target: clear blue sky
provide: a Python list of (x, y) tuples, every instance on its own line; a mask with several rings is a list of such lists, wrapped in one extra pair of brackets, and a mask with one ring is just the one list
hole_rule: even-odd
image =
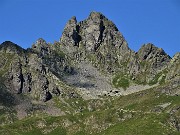
[(88, 17), (88, 16), (91, 11), (95, 11), (102, 12), (104, 15), (115, 23), (119, 30), (124, 36), (128, 43), (130, 48), (136, 51), (142, 46), (142, 44), (151, 42), (157, 46), (162, 48), (172, 57), (176, 52), (180, 51), (180, 0), (0, 0), (0, 43), (9, 40), (23, 47), (24, 48), (31, 47), (32, 43), (36, 41), (40, 37), (44, 38), (47, 42), (51, 42), (58, 41), (62, 33), (64, 27), (66, 23), (72, 16), (76, 16), (79, 22), (80, 21)]

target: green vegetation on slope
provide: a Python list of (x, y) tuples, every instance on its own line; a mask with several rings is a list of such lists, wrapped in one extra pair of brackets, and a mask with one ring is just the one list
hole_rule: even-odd
[(31, 116), (22, 120), (15, 121), (14, 123), (10, 124), (0, 125), (0, 133), (9, 135), (13, 134), (28, 135), (54, 135), (58, 134), (67, 135), (91, 135), (89, 134), (98, 135), (137, 135), (151, 135), (158, 134), (156, 135), (166, 134), (164, 135), (173, 134), (179, 134), (176, 128), (171, 120), (172, 118), (176, 121), (178, 121), (180, 117), (178, 111), (172, 114), (171, 110), (172, 110), (180, 106), (180, 96), (170, 96), (161, 93), (156, 90), (150, 89), (144, 91), (132, 94), (126, 96), (116, 97), (108, 97), (103, 99), (89, 100), (88, 101), (80, 99), (67, 99), (61, 100), (55, 97), (54, 101), (59, 108), (64, 111), (67, 112), (66, 115), (57, 117), (53, 116), (49, 116), (45, 114), (41, 113), (35, 116)]
[(128, 78), (120, 74), (117, 75), (116, 74), (112, 81), (113, 86), (116, 88), (120, 88), (121, 87), (125, 89), (129, 87), (129, 82)]

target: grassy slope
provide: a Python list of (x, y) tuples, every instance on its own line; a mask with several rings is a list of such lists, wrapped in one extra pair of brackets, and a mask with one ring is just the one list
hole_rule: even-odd
[[(117, 97), (112, 97), (108, 98), (103, 101), (99, 100), (89, 101), (84, 101), (81, 99), (69, 99), (65, 100), (68, 105), (64, 104), (60, 105), (61, 101), (54, 100), (58, 103), (60, 108), (68, 110), (68, 108), (71, 108), (70, 114), (63, 116), (55, 117), (42, 114), (21, 120), (11, 124), (0, 126), (0, 134), (5, 134), (9, 135), (13, 134), (28, 135), (42, 135), (40, 134), (54, 135), (58, 134), (59, 135), (86, 135), (90, 134), (105, 135), (143, 135), (148, 135), (175, 134), (173, 135), (179, 134), (170, 122), (170, 111), (177, 106), (180, 106), (180, 96), (168, 96), (160, 93), (154, 90), (147, 90), (141, 92), (135, 93), (127, 96)], [(76, 113), (72, 112), (78, 109), (82, 106), (83, 110)], [(87, 106), (91, 106), (93, 109), (92, 111), (88, 111)], [(170, 104), (164, 108), (160, 106), (166, 103)], [(38, 123), (43, 123), (42, 126), (38, 126)], [(177, 116), (179, 118), (179, 112)]]

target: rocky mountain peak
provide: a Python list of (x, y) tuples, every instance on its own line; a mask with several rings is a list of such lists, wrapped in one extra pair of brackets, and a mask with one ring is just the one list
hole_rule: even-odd
[(106, 18), (102, 13), (93, 11), (94, 12), (91, 12), (87, 20), (91, 20), (95, 23), (99, 23), (100, 21), (101, 20), (105, 18)]
[(50, 53), (50, 47), (47, 43), (43, 38), (39, 38), (36, 42), (36, 43), (32, 45), (32, 49), (36, 52), (37, 52), (42, 56), (46, 55)]
[(97, 18), (95, 17), (102, 19), (102, 18), (106, 18), (102, 13), (94, 11), (93, 11), (89, 14), (89, 18)]
[(80, 38), (78, 29), (77, 21), (75, 16), (73, 16), (67, 23), (64, 29), (64, 31), (60, 40), (61, 43), (67, 46), (77, 46), (79, 42)]
[(144, 44), (140, 49), (138, 52), (138, 54), (141, 60), (149, 60), (156, 57), (163, 57), (167, 59), (168, 60), (170, 60), (170, 56), (166, 54), (164, 50), (161, 48), (156, 47), (156, 46), (151, 43), (147, 43), (149, 44)]
[(7, 53), (19, 53), (19, 54), (25, 51), (23, 48), (14, 43), (10, 41), (7, 41), (3, 42), (0, 46), (0, 51), (3, 51)]
[(93, 13), (92, 11), (86, 20), (84, 20), (84, 22), (87, 21), (88, 24), (98, 24), (102, 23), (104, 26), (108, 28), (109, 27), (114, 30), (117, 31), (118, 31), (118, 29), (115, 24), (104, 15), (102, 13), (93, 11)]
[(161, 70), (167, 69), (167, 66), (171, 59), (169, 55), (168, 56), (162, 48), (160, 48), (156, 47), (154, 44), (151, 43), (145, 44), (139, 49), (139, 51), (137, 52), (139, 60), (142, 66), (142, 63), (146, 65), (147, 66), (143, 66), (149, 69), (145, 69), (149, 71), (151, 75), (153, 75), (157, 73), (163, 71)]
[(177, 52), (173, 57), (171, 61), (173, 63), (179, 62), (180, 60), (180, 52)]
[(72, 16), (70, 20), (67, 22), (70, 24), (77, 24), (77, 21), (76, 16)]
[(115, 66), (119, 63), (127, 61), (131, 56), (133, 52), (129, 49), (128, 44), (123, 36), (119, 31), (114, 23), (108, 19), (102, 14), (98, 12), (91, 12), (87, 19), (84, 20), (77, 23), (75, 17), (72, 17), (67, 23), (63, 32), (60, 42), (67, 52), (73, 57), (78, 60), (81, 59), (79, 60), (87, 59), (87, 57), (98, 67), (104, 70), (105, 69), (109, 71), (107, 72), (111, 72), (114, 70)]
[(35, 45), (39, 46), (37, 45), (43, 45), (47, 44), (45, 40), (43, 38), (39, 38), (36, 42), (37, 43)]
[(67, 23), (64, 29), (64, 30), (68, 29), (75, 28), (77, 24), (77, 20), (75, 16), (72, 16), (68, 22)]
[[(127, 43), (124, 38), (123, 36), (118, 30), (114, 23), (106, 18), (104, 15), (98, 12), (91, 12), (88, 18), (78, 23), (77, 22), (75, 17), (72, 17), (67, 23), (65, 27), (64, 31), (60, 40), (61, 43), (69, 47), (70, 46), (75, 46), (79, 47), (79, 45), (83, 46), (84, 47), (86, 51), (94, 52), (98, 50), (100, 46), (114, 46), (121, 47), (122, 50), (129, 50)], [(72, 48), (70, 48), (69, 51), (72, 51)]]
[(16, 44), (10, 41), (5, 41), (0, 45), (6, 45), (11, 46), (9, 45), (14, 45)]

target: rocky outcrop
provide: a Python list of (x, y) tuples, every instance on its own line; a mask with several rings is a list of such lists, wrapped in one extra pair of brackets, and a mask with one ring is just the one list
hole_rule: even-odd
[(149, 63), (150, 69), (157, 70), (161, 70), (162, 68), (166, 68), (167, 66), (167, 62), (168, 64), (171, 58), (169, 58), (171, 57), (167, 55), (162, 48), (159, 48), (150, 43), (143, 45), (140, 49), (137, 54), (138, 54), (140, 62), (141, 61), (145, 61)]
[(95, 12), (91, 12), (91, 13), (87, 19), (83, 21), (79, 22), (78, 23), (75, 17), (71, 18), (66, 25), (62, 36), (60, 40), (60, 43), (65, 45), (65, 47), (68, 53), (70, 53), (71, 57), (75, 58), (76, 61), (88, 59), (92, 64), (100, 70), (107, 72), (113, 72), (117, 69), (122, 70), (123, 66), (120, 67), (121, 64), (129, 59), (130, 59), (132, 51), (129, 49), (126, 41), (113, 22), (109, 20), (103, 15), (101, 13)]
[(22, 93), (23, 88), (23, 84), (24, 80), (22, 72), (22, 63), (21, 65), (20, 61), (13, 63), (11, 71), (11, 76), (13, 87), (13, 91), (15, 91), (17, 93)]
[(87, 19), (79, 23), (79, 31), (81, 34), (82, 39), (81, 42), (85, 47), (87, 51), (92, 51), (92, 52), (96, 51), (102, 47), (100, 46), (104, 46), (101, 48), (104, 49), (109, 46), (114, 46), (119, 47), (125, 51), (127, 51), (128, 50), (127, 43), (122, 35), (118, 30), (114, 23), (113, 23), (100, 13), (96, 12), (91, 12), (91, 13)]
[(154, 84), (158, 83), (158, 79), (163, 80), (160, 78), (165, 78), (167, 72), (166, 71), (168, 67), (168, 63), (169, 63), (171, 59), (169, 55), (166, 54), (162, 48), (159, 48), (152, 44), (153, 43), (147, 43), (149, 44), (144, 44), (139, 50), (136, 54), (135, 57), (136, 63), (132, 64), (137, 68), (132, 68), (134, 69), (138, 69), (140, 70), (135, 70), (136, 75), (135, 75), (134, 79), (135, 77), (139, 82), (144, 84), (145, 83)]
[(179, 52), (175, 54), (168, 65), (168, 73), (166, 79), (169, 80), (174, 79), (172, 78), (177, 78), (178, 77), (180, 81), (180, 53)]
[(23, 91), (21, 92), (26, 93), (27, 93), (31, 92), (32, 88), (32, 77), (31, 73), (27, 72), (28, 73), (24, 73), (23, 76), (23, 82), (24, 80), (23, 85)]
[(7, 41), (3, 42), (0, 46), (0, 52), (3, 53), (1, 52), (8, 53), (15, 54), (13, 53), (18, 54), (23, 54), (25, 51), (26, 50), (16, 44), (10, 41)]
[(39, 74), (34, 76), (33, 77), (33, 82), (32, 86), (33, 84), (32, 88), (37, 91), (33, 91), (32, 93), (32, 96), (34, 96), (38, 98), (43, 101), (47, 101), (47, 100), (51, 99), (52, 96), (51, 95), (48, 88), (49, 82), (45, 75)]
[(79, 24), (78, 26), (76, 18), (74, 15), (67, 23), (64, 29), (64, 31), (62, 35), (61, 41), (64, 45), (69, 46), (79, 46), (79, 41), (80, 43), (81, 38), (79, 34)]
[[(44, 101), (47, 101), (53, 97), (51, 96), (57, 96), (61, 94), (60, 89), (60, 87), (56, 85), (52, 76), (54, 76), (53, 71), (60, 78), (62, 74), (68, 72), (66, 73), (71, 72), (71, 68), (66, 65), (65, 62), (63, 65), (63, 58), (58, 57), (58, 55), (54, 52), (53, 56), (51, 51), (54, 51), (46, 41), (41, 38), (40, 37), (34, 45), (33, 43), (32, 49), (25, 50), (15, 44), (11, 42), (4, 42), (0, 47), (0, 54), (2, 58), (6, 60), (3, 65), (3, 62), (1, 62), (3, 68), (0, 69), (1, 77), (1, 78), (5, 84), (8, 90), (12, 93), (20, 94), (25, 93), (31, 95), (32, 98), (37, 99)], [(56, 68), (54, 68), (55, 66), (56, 64)]]
[(172, 126), (178, 130), (176, 131), (180, 131), (180, 117), (178, 113), (180, 112), (180, 106), (176, 106), (178, 107), (174, 107), (170, 112), (171, 116), (170, 114), (170, 119), (169, 120)]
[(38, 53), (40, 58), (41, 57), (51, 54), (50, 53), (50, 45), (46, 43), (46, 41), (44, 39), (40, 38), (36, 41), (36, 43), (32, 45), (32, 50)]

